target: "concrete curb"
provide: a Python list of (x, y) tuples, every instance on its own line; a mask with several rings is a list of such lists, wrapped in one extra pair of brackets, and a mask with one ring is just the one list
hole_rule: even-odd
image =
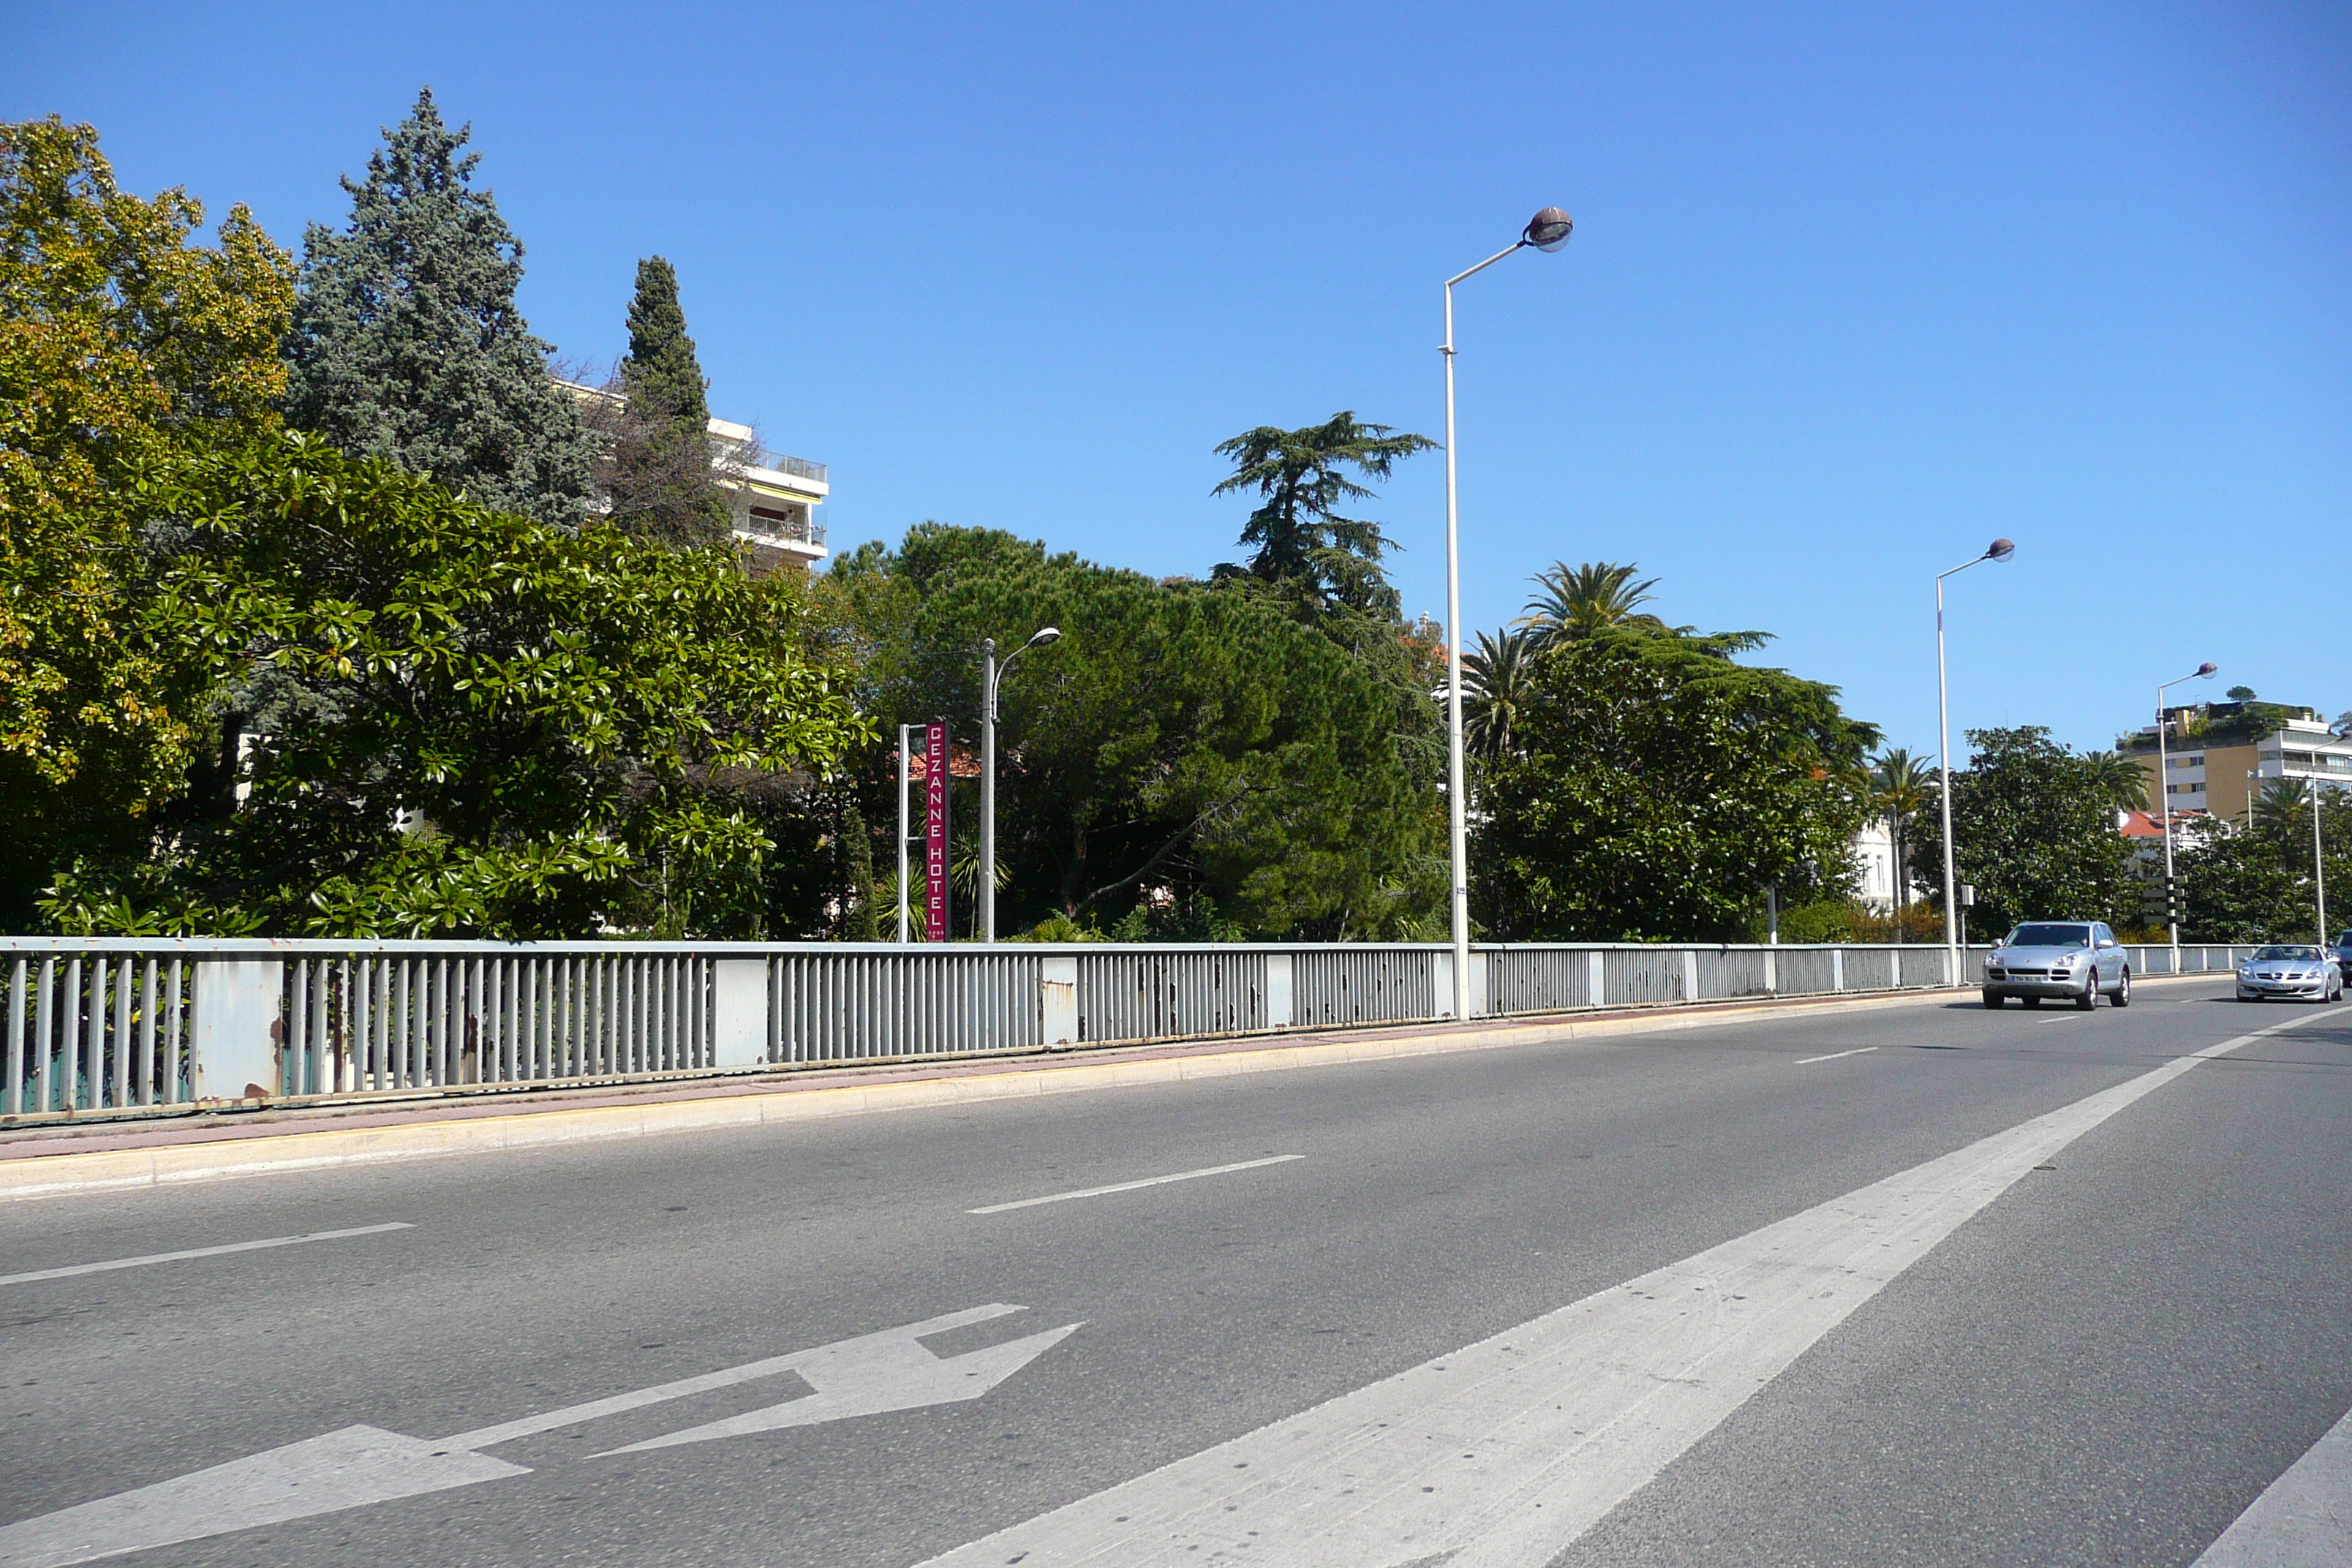
[(0, 1202), (164, 1186), (230, 1177), (306, 1171), (470, 1152), (541, 1148), (584, 1141), (785, 1123), (803, 1121), (1460, 1052), (1709, 1027), (1735, 1022), (1948, 1002), (1967, 993), (1937, 989), (1762, 1007), (1596, 1018), (1561, 1017), (1445, 1033), (1318, 1043), (1114, 1062), (1063, 1061), (956, 1077), (723, 1096), (634, 1105), (541, 1110), (507, 1115), (84, 1152), (68, 1152), (0, 1161)]

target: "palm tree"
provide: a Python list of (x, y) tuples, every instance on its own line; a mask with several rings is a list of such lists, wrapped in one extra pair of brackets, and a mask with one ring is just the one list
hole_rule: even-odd
[(1528, 700), (1533, 649), (1528, 633), (1513, 629), (1497, 637), (1483, 631), (1476, 633), (1476, 650), (1463, 655), (1465, 743), (1475, 754), (1493, 758), (1512, 751), (1514, 728)]
[(2118, 809), (2143, 811), (2148, 810), (2148, 774), (2137, 760), (2110, 750), (2088, 752), (2084, 759), (2091, 784)]
[(2298, 847), (2309, 831), (2311, 796), (2304, 781), (2276, 777), (2266, 782), (2252, 802), (2251, 812), (2255, 830), (2286, 847)]
[(1574, 642), (1611, 628), (1645, 632), (1679, 638), (1721, 657), (1759, 647), (1770, 639), (1768, 634), (1751, 631), (1698, 634), (1695, 626), (1670, 626), (1658, 616), (1637, 608), (1653, 598), (1649, 591), (1659, 579), (1633, 580), (1639, 566), (1633, 563), (1587, 563), (1571, 569), (1564, 561), (1533, 577), (1540, 592), (1525, 605), (1525, 613), (1516, 625), (1526, 629), (1533, 652)]
[(1612, 626), (1663, 631), (1668, 629), (1657, 616), (1637, 612), (1637, 606), (1649, 601), (1657, 579), (1633, 581), (1637, 565), (1591, 562), (1571, 569), (1564, 561), (1556, 563), (1532, 579), (1541, 591), (1524, 606), (1526, 613), (1517, 625), (1526, 628), (1532, 647), (1539, 649), (1590, 636), (1595, 631)]
[(1889, 823), (1894, 874), (1894, 900), (1898, 913), (1909, 901), (1910, 882), (1907, 872), (1906, 824), (1933, 802), (1935, 786), (1927, 764), (1933, 759), (1914, 759), (1905, 748), (1890, 748), (1871, 761), (1872, 803)]

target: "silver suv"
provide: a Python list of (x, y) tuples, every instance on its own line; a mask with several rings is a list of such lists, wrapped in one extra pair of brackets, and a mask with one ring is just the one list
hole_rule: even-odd
[(2099, 922), (2032, 921), (2021, 924), (1995, 945), (1985, 961), (1982, 997), (1985, 1007), (1999, 1009), (2010, 996), (2019, 997), (2026, 1007), (2037, 1007), (2044, 998), (2070, 999), (2078, 1009), (2092, 1010), (2102, 992), (2111, 997), (2114, 1006), (2128, 1006), (2132, 992), (2129, 958), (2108, 926)]

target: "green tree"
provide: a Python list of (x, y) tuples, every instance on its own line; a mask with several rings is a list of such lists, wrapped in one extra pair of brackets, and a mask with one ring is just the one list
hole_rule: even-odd
[(306, 232), (299, 299), (288, 344), (287, 417), (298, 428), (320, 434), (350, 455), (379, 457), (491, 509), (571, 526), (584, 515), (595, 445), (571, 400), (548, 376), (549, 345), (531, 334), (515, 302), (524, 249), (497, 211), (491, 193), (471, 185), (479, 153), (461, 153), (471, 128), (446, 129), (428, 88), (370, 160), (364, 182), (341, 182), (352, 203), (352, 221), (342, 233), (312, 224)]
[[(1416, 769), (1395, 684), (1256, 596), (1106, 569), (1003, 533), (923, 524), (893, 551), (871, 545), (837, 561), (827, 586), (866, 679), (869, 708), (889, 722), (977, 712), (979, 640), (1017, 647), (1042, 623), (1061, 627), (1061, 641), (1030, 654), (1003, 687), (999, 737), (998, 855), (1009, 879), (998, 903), (1007, 930), (1057, 916), (1080, 926), (1115, 922), (1139, 907), (1164, 907), (1202, 926), (1266, 936), (1361, 937), (1423, 930), (1442, 899), (1442, 817), (1433, 779)], [(886, 752), (874, 756), (869, 819), (894, 820), (893, 766)]]
[(1652, 600), (1657, 579), (1633, 581), (1638, 566), (1629, 563), (1587, 563), (1572, 568), (1564, 562), (1557, 562), (1533, 579), (1539, 592), (1528, 602), (1519, 623), (1534, 649), (1542, 650), (1613, 628), (1681, 637), (1720, 656), (1760, 647), (1770, 639), (1765, 633), (1748, 631), (1697, 635), (1695, 626), (1670, 626), (1654, 614), (1638, 608)]
[(1464, 699), (1463, 712), (1465, 749), (1480, 758), (1505, 755), (1514, 749), (1517, 725), (1528, 700), (1534, 649), (1526, 632), (1513, 629), (1497, 637), (1484, 632), (1475, 633), (1476, 649), (1463, 656)]
[(198, 672), (166, 657), (138, 630), (164, 544), (134, 495), (133, 476), (266, 428), (284, 381), (277, 348), (292, 300), (292, 262), (236, 205), (211, 247), (190, 243), (204, 210), (178, 188), (147, 200), (119, 191), (93, 129), (51, 118), (0, 126), (0, 930), (28, 930), (38, 889), (72, 856), (142, 841), (202, 742), (209, 686)]
[(1872, 760), (1866, 783), (1871, 803), (1888, 823), (1897, 909), (1910, 902), (1909, 829), (1913, 822), (1937, 800), (1937, 784), (1927, 763), (1933, 759), (1916, 759), (1904, 748), (1890, 748)]
[(798, 590), (788, 582), (749, 580), (728, 552), (660, 550), (598, 523), (572, 531), (488, 510), (374, 459), (348, 459), (315, 438), (272, 437), (151, 474), (136, 502), (187, 531), (141, 624), (156, 646), (226, 688), (277, 672), (319, 699), (305, 721), (252, 734), (238, 769), (244, 801), (194, 798), (138, 853), (87, 858), (60, 879), (47, 910), (63, 929), (573, 938), (615, 928), (677, 936), (756, 933), (766, 838), (740, 797), (768, 780), (828, 772), (872, 731), (853, 715), (838, 675), (810, 656)]
[[(2256, 798), (2252, 826), (2210, 818), (2192, 819), (2175, 860), (2182, 886), (2184, 939), (2204, 942), (2314, 941), (2335, 934), (2319, 931), (2314, 871), (2314, 815), (2311, 787), (2297, 780), (2273, 780)], [(2322, 791), (2318, 816), (2332, 923), (2339, 931), (2352, 926), (2352, 791)]]
[[(2114, 799), (2091, 762), (2052, 741), (2046, 727), (1969, 731), (1973, 752), (1969, 768), (1953, 773), (1951, 807), (1958, 879), (1977, 889), (1977, 905), (1969, 924), (1977, 932), (1992, 933), (2031, 919), (2099, 920), (2120, 925), (2137, 923), (2140, 889), (2129, 868), (2129, 849), (2116, 826)], [(1916, 864), (1938, 901), (1943, 894), (1941, 824), (1931, 813), (1916, 821)]]
[(2116, 809), (2131, 811), (2148, 810), (2148, 773), (2134, 757), (2114, 751), (2094, 751), (2084, 757), (2095, 785)]
[(1272, 426), (1256, 427), (1222, 443), (1214, 450), (1233, 463), (1235, 471), (1213, 489), (1213, 495), (1254, 491), (1262, 499), (1243, 529), (1239, 542), (1256, 547), (1246, 563), (1217, 566), (1216, 579), (1260, 584), (1299, 616), (1313, 622), (1340, 611), (1394, 622), (1399, 601), (1381, 563), (1392, 546), (1377, 521), (1343, 516), (1340, 509), (1373, 497), (1373, 491), (1349, 473), (1385, 481), (1396, 462), (1435, 445), (1425, 437), (1358, 421), (1351, 411), (1341, 411), (1321, 425), (1288, 430)]
[(1474, 837), (1473, 897), (1480, 921), (1505, 940), (1740, 940), (1750, 931), (1770, 886), (1792, 907), (1852, 892), (1851, 840), (1867, 807), (1846, 781), (1877, 732), (1840, 711), (1834, 689), (1774, 669), (1742, 667), (1674, 635), (1613, 626), (1558, 645), (1533, 660), (1528, 700), (1515, 728), (1518, 749), (1487, 767), (1477, 803), (1486, 820)]
[(729, 506), (714, 478), (706, 384), (679, 301), (676, 274), (669, 261), (656, 256), (640, 262), (628, 318), (630, 346), (612, 389), (619, 399), (601, 402), (598, 412), (614, 415), (606, 454), (598, 466), (598, 487), (614, 521), (637, 536), (678, 545), (720, 544), (730, 537)]

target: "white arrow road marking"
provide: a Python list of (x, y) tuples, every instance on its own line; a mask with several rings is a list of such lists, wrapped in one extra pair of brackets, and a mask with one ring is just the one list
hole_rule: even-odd
[(2352, 1562), (2352, 1414), (2347, 1414), (2254, 1501), (2198, 1560), (2192, 1568), (2340, 1568)]
[(896, 1330), (823, 1348), (794, 1358), (793, 1369), (815, 1391), (810, 1395), (605, 1452), (625, 1454), (856, 1416), (976, 1399), (1082, 1325), (1075, 1323), (1019, 1340), (950, 1358), (940, 1358), (914, 1340), (924, 1326)]
[(819, 1346), (430, 1441), (358, 1425), (125, 1493), (0, 1527), (0, 1568), (52, 1568), (530, 1472), (477, 1451), (529, 1436), (788, 1371), (798, 1372), (817, 1392), (802, 1399), (615, 1452), (977, 1398), (1076, 1328), (1076, 1324), (948, 1359), (932, 1355), (917, 1339), (1027, 1310), (996, 1303), (829, 1345)]
[(0, 1563), (11, 1568), (51, 1568), (530, 1472), (489, 1457), (364, 1426), (355, 1426), (163, 1482), (0, 1528)]
[(414, 1228), (408, 1222), (394, 1222), (357, 1227), (254, 1240), (0, 1276), (0, 1286), (58, 1279), (170, 1262), (258, 1250)]
[(2130, 1081), (1408, 1371), (937, 1557), (924, 1568), (1132, 1568), (1264, 1563), (1273, 1568), (1540, 1568), (1718, 1424), (1852, 1312), (2019, 1179), (2084, 1132), (2199, 1063), (2288, 1025), (2278, 1025), (2169, 1062)]
[(971, 1215), (986, 1215), (1038, 1205), (1127, 1192), (1147, 1187), (1244, 1171), (1304, 1159), (1301, 1154), (1285, 1154), (1217, 1166), (1002, 1203), (966, 1211)]

